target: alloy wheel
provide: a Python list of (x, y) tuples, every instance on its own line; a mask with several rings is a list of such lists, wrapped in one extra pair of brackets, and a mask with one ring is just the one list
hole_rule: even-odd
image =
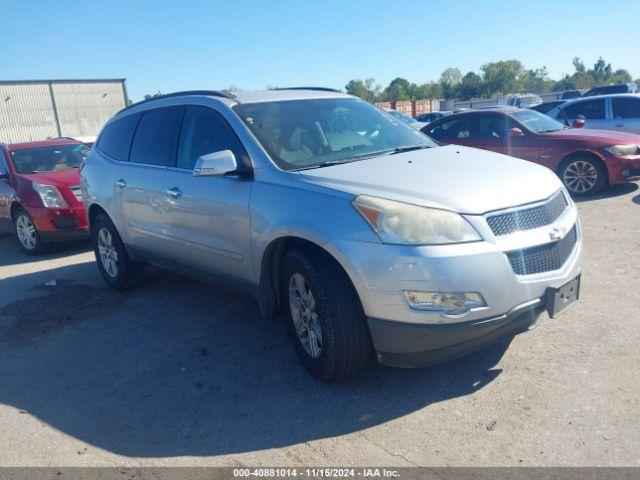
[(289, 301), (291, 314), (296, 333), (305, 351), (313, 358), (317, 358), (321, 355), (323, 342), (322, 329), (316, 306), (316, 302), (313, 294), (304, 276), (299, 273), (295, 273), (290, 277), (289, 284)]
[(28, 250), (35, 250), (37, 242), (36, 230), (31, 220), (27, 215), (22, 214), (17, 217), (16, 223), (16, 230), (18, 238), (24, 248)]
[(98, 232), (98, 250), (102, 266), (109, 276), (113, 278), (117, 276), (119, 271), (118, 260), (118, 254), (113, 242), (113, 238), (110, 232), (107, 228), (103, 227)]
[(563, 175), (563, 179), (566, 186), (571, 192), (578, 193), (584, 193), (590, 191), (596, 184), (598, 180), (598, 173), (594, 166), (589, 162), (578, 160), (568, 165), (565, 170)]

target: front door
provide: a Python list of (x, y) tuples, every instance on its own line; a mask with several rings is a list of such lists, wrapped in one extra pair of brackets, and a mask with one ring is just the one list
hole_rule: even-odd
[(223, 150), (232, 150), (239, 164), (248, 162), (247, 154), (235, 134), (222, 115), (210, 107), (192, 106), (187, 109), (182, 126), (175, 168), (169, 168), (165, 179), (166, 205), (165, 223), (171, 248), (169, 252), (174, 260), (211, 274), (226, 276), (245, 281), (252, 279), (250, 255), (251, 256), (249, 202), (252, 182), (248, 179), (230, 176), (193, 176), (193, 169), (198, 157)]

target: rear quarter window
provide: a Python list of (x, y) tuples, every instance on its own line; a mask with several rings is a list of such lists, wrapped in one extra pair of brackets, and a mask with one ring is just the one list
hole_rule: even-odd
[(101, 134), (97, 144), (97, 148), (113, 159), (127, 162), (134, 132), (140, 118), (141, 114), (134, 114), (115, 121), (106, 126)]

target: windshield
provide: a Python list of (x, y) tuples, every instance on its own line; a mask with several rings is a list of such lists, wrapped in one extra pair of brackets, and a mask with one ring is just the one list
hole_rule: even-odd
[(90, 150), (85, 144), (70, 144), (22, 149), (11, 151), (11, 158), (17, 173), (22, 174), (63, 170), (80, 167), (83, 160), (88, 156)]
[(386, 110), (387, 112), (388, 113), (396, 118), (401, 120), (405, 122), (406, 123), (415, 123), (418, 121), (408, 115), (403, 113), (396, 110)]
[(313, 168), (380, 155), (409, 147), (423, 148), (437, 146), (435, 142), (417, 130), (385, 113), (367, 102), (353, 98), (333, 98), (284, 101), (235, 105), (234, 109), (278, 166), (286, 170)]
[(563, 124), (549, 117), (534, 110), (522, 110), (513, 113), (511, 116), (521, 123), (530, 130), (537, 133), (542, 133), (560, 130), (564, 128)]

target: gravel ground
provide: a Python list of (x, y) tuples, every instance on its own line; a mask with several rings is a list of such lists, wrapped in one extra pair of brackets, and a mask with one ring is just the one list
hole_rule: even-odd
[(24, 257), (11, 236), (0, 236), (0, 466), (98, 466), (381, 465), (398, 466), (543, 465), (640, 466), (640, 258), (640, 191), (636, 183), (609, 189), (603, 196), (579, 204), (585, 235), (582, 300), (557, 320), (544, 319), (537, 329), (454, 362), (420, 370), (399, 370), (372, 364), (357, 378), (331, 386), (315, 381), (302, 369), (280, 323), (261, 320), (254, 300), (165, 272), (151, 270), (142, 288), (123, 294), (110, 291), (100, 278), (87, 244), (62, 245), (43, 258)]

